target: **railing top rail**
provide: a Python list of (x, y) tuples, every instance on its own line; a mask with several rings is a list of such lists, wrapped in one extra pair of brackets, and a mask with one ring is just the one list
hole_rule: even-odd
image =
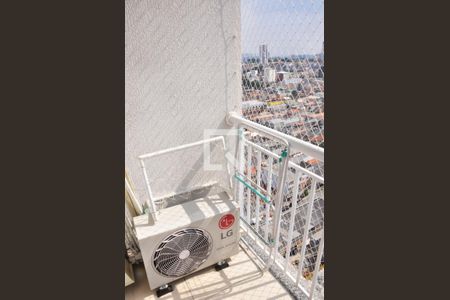
[(237, 124), (242, 124), (250, 126), (266, 132), (284, 139), (288, 141), (291, 147), (292, 151), (299, 151), (316, 159), (324, 163), (324, 149), (320, 147), (283, 133), (246, 119), (240, 115), (236, 112), (229, 112), (228, 117), (229, 122)]

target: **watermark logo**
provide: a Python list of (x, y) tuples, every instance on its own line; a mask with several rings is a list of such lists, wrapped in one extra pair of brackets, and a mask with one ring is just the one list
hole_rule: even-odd
[[(203, 166), (205, 171), (221, 171), (225, 169), (229, 169), (230, 165), (233, 168), (237, 168), (238, 161), (235, 157), (235, 154), (231, 151), (238, 145), (238, 139), (234, 138), (240, 135), (239, 131), (236, 129), (205, 129), (204, 132), (204, 139), (206, 140), (218, 137), (222, 137), (222, 141), (208, 142), (203, 144), (203, 154), (204, 162)], [(217, 153), (224, 154), (224, 159), (219, 163), (212, 161), (212, 157), (218, 158), (219, 157), (223, 158), (223, 156), (217, 156), (212, 153)], [(227, 141), (237, 143), (229, 147), (225, 146)], [(221, 147), (223, 149), (219, 151), (217, 147)], [(215, 145), (213, 150), (211, 145)], [(234, 137), (228, 139), (226, 137)]]

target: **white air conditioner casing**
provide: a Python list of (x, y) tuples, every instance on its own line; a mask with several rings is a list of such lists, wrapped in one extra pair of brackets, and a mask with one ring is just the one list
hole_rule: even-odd
[(138, 216), (134, 218), (136, 233), (140, 247), (150, 287), (153, 290), (163, 285), (174, 281), (187, 275), (213, 265), (238, 253), (239, 249), (239, 206), (224, 192), (216, 195), (211, 195), (178, 205), (163, 209), (158, 212), (158, 221), (153, 225), (149, 224), (147, 215)]

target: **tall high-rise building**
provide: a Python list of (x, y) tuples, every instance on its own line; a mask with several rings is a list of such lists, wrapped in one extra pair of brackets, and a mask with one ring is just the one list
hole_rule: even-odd
[(264, 65), (267, 65), (268, 63), (268, 59), (269, 55), (268, 52), (268, 48), (266, 44), (262, 44), (264, 45), (260, 45), (259, 48), (260, 63)]

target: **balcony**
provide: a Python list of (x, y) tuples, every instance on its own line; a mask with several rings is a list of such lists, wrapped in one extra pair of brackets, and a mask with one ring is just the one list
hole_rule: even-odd
[[(240, 253), (231, 257), (230, 267), (217, 272), (211, 266), (174, 282), (174, 292), (161, 297), (165, 299), (321, 299), (324, 295), (324, 150), (323, 119), (323, 1), (303, 2), (243, 1), (239, 0), (221, 1), (145, 1), (126, 1), (126, 81), (126, 169), (131, 178), (126, 183), (129, 201), (133, 202), (137, 214), (147, 213), (156, 221), (160, 210), (198, 197), (206, 189), (211, 193), (225, 192), (240, 206)], [(133, 231), (132, 213), (126, 212), (126, 247), (130, 261), (134, 262), (136, 282), (126, 288), (126, 300), (150, 299), (157, 297), (150, 291), (141, 261), (140, 250)], [(205, 163), (212, 165), (207, 171)]]
[[(315, 172), (316, 166), (305, 167), (299, 162), (314, 159), (319, 164), (324, 162), (324, 149), (248, 120), (235, 113), (229, 113), (228, 120), (236, 134), (228, 137), (227, 141), (236, 145), (234, 152), (215, 151), (213, 147), (206, 148), (212, 153), (210, 159), (216, 161), (218, 157), (233, 153), (232, 159), (228, 157), (226, 174), (232, 181), (230, 193), (239, 204), (241, 233), (240, 248), (239, 254), (231, 258), (230, 267), (219, 272), (211, 268), (200, 271), (174, 283), (174, 292), (161, 298), (166, 299), (291, 299), (323, 299), (324, 292), (324, 178)], [(157, 216), (159, 210), (170, 202), (184, 201), (201, 196), (194, 187), (199, 185), (208, 186), (213, 185), (213, 189), (221, 189), (219, 182), (223, 173), (213, 171), (206, 176), (201, 176), (205, 165), (197, 164), (193, 167), (186, 161), (188, 174), (195, 174), (189, 182), (181, 182), (166, 172), (154, 172), (146, 178), (152, 185), (154, 205), (148, 205), (149, 212)], [(140, 157), (151, 160), (146, 163), (163, 170), (173, 169), (177, 160), (187, 154), (206, 150), (202, 145), (226, 140), (221, 136)], [(150, 291), (142, 265), (136, 268), (136, 284), (126, 289), (127, 300), (152, 299), (156, 296)], [(174, 186), (180, 188), (177, 192), (172, 190)], [(185, 173), (179, 178), (186, 178)], [(180, 173), (184, 170), (176, 169)]]

